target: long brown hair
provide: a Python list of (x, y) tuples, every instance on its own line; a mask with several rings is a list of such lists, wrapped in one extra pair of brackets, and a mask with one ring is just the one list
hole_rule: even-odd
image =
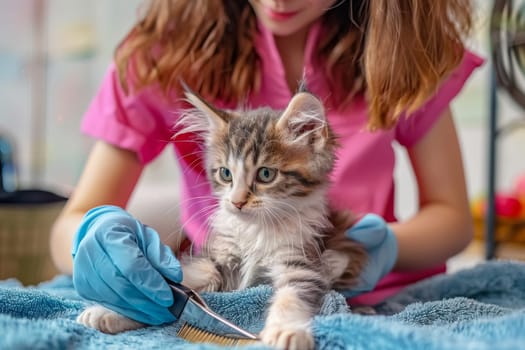
[[(441, 82), (461, 61), (463, 54), (463, 38), (468, 35), (472, 25), (470, 0), (343, 0), (323, 15), (325, 33), (318, 46), (317, 56), (323, 67), (332, 91), (341, 93), (332, 95), (333, 106), (348, 104), (356, 93), (367, 92), (370, 112), (369, 124), (371, 128), (388, 128), (403, 111), (412, 111), (418, 108), (434, 93)], [(218, 98), (229, 101), (242, 101), (260, 86), (259, 58), (253, 45), (256, 32), (256, 17), (248, 1), (232, 0), (150, 0), (144, 14), (116, 50), (115, 57), (121, 83), (126, 90), (137, 90), (149, 85), (157, 85), (167, 95), (180, 92), (179, 80), (183, 79), (198, 93), (209, 99)]]

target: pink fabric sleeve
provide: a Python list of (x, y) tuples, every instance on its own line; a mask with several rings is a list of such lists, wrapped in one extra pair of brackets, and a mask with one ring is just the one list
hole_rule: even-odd
[(160, 94), (156, 94), (150, 89), (144, 89), (139, 92), (126, 95), (120, 85), (114, 63), (108, 68), (101, 85), (84, 116), (81, 127), (83, 133), (109, 143), (115, 146), (136, 152), (141, 162), (148, 163), (161, 153), (165, 146), (171, 142), (171, 132), (175, 119), (175, 113), (171, 112), (165, 101)]
[(395, 137), (398, 142), (405, 147), (409, 147), (414, 145), (427, 133), (434, 123), (442, 114), (456, 95), (460, 92), (466, 81), (475, 69), (482, 64), (484, 60), (470, 51), (465, 51), (463, 59), (461, 63), (442, 84), (435, 95), (429, 100), (419, 109), (407, 117), (403, 116), (396, 125), (395, 131), (396, 135)]

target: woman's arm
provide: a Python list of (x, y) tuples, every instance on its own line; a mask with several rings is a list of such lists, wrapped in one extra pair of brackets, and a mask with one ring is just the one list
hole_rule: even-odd
[(461, 154), (455, 127), (450, 109), (447, 109), (427, 134), (416, 144), (407, 151), (409, 155), (418, 185), (420, 209), (416, 215), (406, 221), (390, 225), (397, 237), (399, 246), (399, 252), (396, 268), (401, 269), (415, 269), (426, 268), (443, 263), (449, 258), (464, 249), (470, 241), (473, 235), (473, 230), (469, 207)]
[(74, 192), (54, 224), (51, 234), (51, 254), (54, 262), (61, 273), (73, 273), (71, 251), (73, 237), (82, 218), (89, 209), (104, 204), (111, 204), (125, 208), (144, 167), (133, 152), (115, 147), (99, 140), (95, 145), (90, 155), (81, 177)]

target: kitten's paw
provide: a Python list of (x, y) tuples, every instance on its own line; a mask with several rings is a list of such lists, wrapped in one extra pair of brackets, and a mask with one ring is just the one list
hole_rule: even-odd
[(220, 273), (213, 262), (207, 258), (195, 257), (197, 258), (188, 258), (181, 260), (181, 265), (184, 277), (182, 283), (191, 288), (200, 292), (212, 292), (217, 291), (221, 288), (222, 282), (222, 278)]
[(279, 349), (292, 350), (307, 350), (314, 349), (315, 341), (309, 329), (288, 327), (281, 325), (274, 325), (272, 326), (266, 326), (260, 334), (260, 339), (266, 344)]
[(133, 330), (144, 327), (146, 325), (130, 319), (126, 317), (99, 305), (95, 305), (87, 308), (77, 317), (76, 321), (84, 325), (98, 330), (105, 333), (111, 334), (115, 334), (129, 330)]

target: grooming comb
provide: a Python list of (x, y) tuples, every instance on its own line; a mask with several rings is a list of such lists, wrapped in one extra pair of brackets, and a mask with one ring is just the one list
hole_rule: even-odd
[(177, 319), (181, 326), (177, 335), (182, 338), (191, 342), (206, 343), (211, 343), (221, 345), (231, 346), (252, 344), (260, 340), (257, 336), (235, 325), (217, 314), (211, 310), (200, 295), (191, 289), (181, 284), (170, 281), (168, 281), (174, 297), (174, 304), (168, 309)]

